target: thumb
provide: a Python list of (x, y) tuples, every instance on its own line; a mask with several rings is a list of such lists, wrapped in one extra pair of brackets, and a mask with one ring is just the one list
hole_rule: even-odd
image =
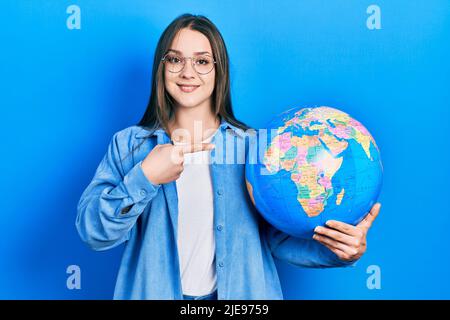
[(381, 204), (380, 203), (376, 203), (371, 209), (370, 211), (365, 217), (358, 225), (358, 227), (362, 227), (366, 229), (367, 230), (371, 227), (373, 222), (377, 217), (379, 213), (381, 206)]

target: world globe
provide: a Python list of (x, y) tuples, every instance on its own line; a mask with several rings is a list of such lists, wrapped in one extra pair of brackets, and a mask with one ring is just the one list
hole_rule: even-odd
[[(307, 108), (293, 108), (274, 118), (265, 129), (265, 134), (258, 133), (259, 152), (252, 152), (245, 164), (246, 185), (252, 201), (264, 219), (277, 229), (295, 237), (304, 238), (312, 238), (315, 226), (324, 225), (327, 220), (336, 220), (355, 225), (361, 221), (375, 203), (380, 193), (383, 169), (378, 147), (368, 130), (359, 122), (346, 113), (331, 107), (323, 106)], [(250, 158), (258, 158), (252, 162)]]

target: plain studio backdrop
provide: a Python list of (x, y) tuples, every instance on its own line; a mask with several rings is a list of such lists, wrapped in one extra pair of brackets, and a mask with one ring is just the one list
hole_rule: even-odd
[[(186, 12), (206, 15), (216, 24), (224, 37), (231, 59), (232, 94), (236, 116), (254, 127), (261, 127), (275, 115), (294, 106), (328, 105), (345, 111), (364, 124), (372, 134), (380, 147), (384, 168), (384, 178), (381, 196), (382, 210), (368, 236), (368, 251), (353, 269), (301, 269), (277, 260), (285, 299), (365, 299), (450, 298), (450, 254), (448, 249), (450, 158), (449, 138), (450, 99), (450, 8), (448, 0), (418, 1), (319, 1), (315, 0), (275, 1), (111, 1), (73, 1), (3, 0), (0, 12), (1, 140), (0, 298), (63, 299), (111, 299), (123, 246), (104, 252), (94, 252), (81, 242), (75, 228), (76, 206), (82, 192), (90, 181), (114, 133), (137, 122), (145, 110), (150, 90), (152, 60), (157, 41), (165, 27), (178, 15)], [(79, 274), (79, 283), (69, 277)]]

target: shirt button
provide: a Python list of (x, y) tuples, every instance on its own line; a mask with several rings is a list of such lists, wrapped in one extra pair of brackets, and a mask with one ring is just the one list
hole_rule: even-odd
[(218, 189), (217, 192), (218, 195), (222, 195), (223, 193), (222, 189)]
[(221, 231), (223, 228), (223, 226), (222, 225), (218, 225), (217, 228), (217, 230)]
[(142, 196), (146, 196), (147, 192), (145, 189), (141, 189), (140, 191), (140, 195)]
[(219, 267), (223, 267), (224, 265), (223, 261), (222, 263), (221, 261), (219, 264)]

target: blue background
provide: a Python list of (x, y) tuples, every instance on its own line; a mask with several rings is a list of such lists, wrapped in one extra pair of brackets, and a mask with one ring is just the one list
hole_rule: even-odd
[[(379, 145), (384, 166), (384, 181), (380, 200), (384, 206), (368, 237), (368, 251), (353, 269), (307, 270), (277, 262), (286, 299), (363, 299), (450, 298), (450, 253), (448, 249), (450, 156), (449, 142), (450, 6), (448, 0), (416, 1), (320, 1), (316, 0), (288, 1), (51, 1), (23, 1), (3, 1), (0, 13), (1, 57), (1, 150), (0, 289), (0, 298), (39, 299), (111, 299), (122, 247), (102, 253), (91, 251), (80, 241), (74, 225), (77, 203), (105, 152), (113, 133), (137, 122), (144, 112), (149, 94), (152, 59), (157, 40), (164, 29), (177, 15), (186, 12), (207, 15), (220, 29), (225, 39), (231, 59), (232, 94), (237, 117), (255, 127), (260, 127), (275, 115), (294, 106), (309, 105), (329, 105), (346, 111), (364, 124), (371, 132)], [(381, 9), (381, 30), (370, 30), (366, 27), (367, 7), (376, 3)], [(68, 290), (66, 268), (73, 263), (81, 267), (81, 290)], [(66, 8), (73, 3), (81, 8), (81, 30), (68, 30)], [(367, 269), (371, 264), (381, 267), (381, 290), (369, 290), (366, 285)]]

